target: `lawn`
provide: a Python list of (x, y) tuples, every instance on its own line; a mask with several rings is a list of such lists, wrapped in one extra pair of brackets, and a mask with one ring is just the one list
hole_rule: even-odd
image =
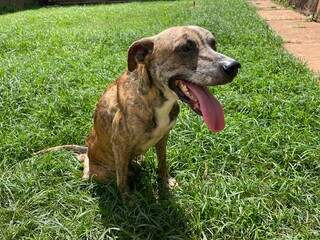
[[(143, 3), (42, 8), (0, 15), (0, 235), (0, 239), (220, 239), (320, 239), (320, 89), (317, 78), (304, 66), (283, 50), (281, 41), (256, 14), (254, 9), (244, 0), (197, 0), (194, 9), (192, 1), (158, 1)], [(181, 185), (165, 199), (157, 199), (156, 162), (153, 149), (146, 153), (146, 159), (141, 168), (141, 179), (136, 182), (136, 189), (131, 195), (130, 204), (121, 201), (114, 184), (104, 185), (81, 181), (81, 165), (69, 152), (58, 152), (32, 158), (33, 152), (47, 147), (64, 144), (82, 144), (92, 125), (92, 114), (99, 96), (110, 83), (126, 69), (126, 50), (134, 40), (157, 33), (171, 25), (201, 25), (215, 33), (220, 51), (239, 60), (243, 67), (233, 83), (215, 88), (215, 94), (224, 105), (227, 127), (221, 133), (213, 134), (196, 114), (183, 104), (181, 113), (169, 140), (168, 157), (171, 173)]]

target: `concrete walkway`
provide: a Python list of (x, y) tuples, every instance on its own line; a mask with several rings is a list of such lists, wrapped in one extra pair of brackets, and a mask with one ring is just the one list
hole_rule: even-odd
[(310, 69), (320, 74), (320, 23), (310, 22), (307, 17), (293, 10), (290, 10), (274, 3), (270, 0), (249, 0), (253, 5), (257, 7), (259, 15), (266, 20), (270, 27), (284, 39), (284, 47), (291, 53), (303, 61), (306, 62)]

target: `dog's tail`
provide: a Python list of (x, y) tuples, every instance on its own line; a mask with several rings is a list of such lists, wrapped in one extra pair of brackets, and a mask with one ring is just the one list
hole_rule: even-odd
[(88, 150), (89, 149), (85, 146), (77, 145), (60, 145), (62, 146), (58, 146), (41, 150), (32, 154), (35, 156), (38, 155), (55, 151), (66, 150), (70, 151), (75, 154), (79, 155), (80, 154), (86, 154)]

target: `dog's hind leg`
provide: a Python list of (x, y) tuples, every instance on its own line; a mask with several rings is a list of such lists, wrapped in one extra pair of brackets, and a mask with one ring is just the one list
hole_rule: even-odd
[(128, 192), (128, 171), (130, 159), (130, 156), (128, 152), (123, 148), (120, 149), (118, 148), (114, 150), (116, 177), (117, 182), (117, 186), (121, 194), (127, 194)]
[(89, 161), (89, 159), (87, 155), (82, 155), (81, 157), (80, 155), (82, 162), (83, 160), (83, 174), (82, 179), (85, 180), (89, 180), (90, 178), (100, 183), (107, 183), (111, 176), (112, 177), (113, 175), (111, 170), (106, 167), (98, 164), (93, 163), (93, 161)]
[(128, 136), (127, 129), (124, 118), (121, 112), (119, 110), (115, 115), (113, 120), (112, 125), (113, 130), (111, 144), (112, 142), (112, 149), (114, 157), (115, 170), (117, 183), (117, 186), (121, 194), (124, 196), (128, 194), (128, 173), (129, 163), (132, 159), (131, 150), (130, 146), (128, 146)]

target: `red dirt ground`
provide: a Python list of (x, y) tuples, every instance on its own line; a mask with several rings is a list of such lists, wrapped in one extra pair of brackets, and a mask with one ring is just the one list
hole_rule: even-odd
[(320, 74), (320, 23), (310, 22), (307, 17), (293, 10), (288, 10), (281, 6), (276, 4), (270, 0), (249, 0), (257, 9), (260, 16), (265, 19), (271, 28), (284, 39), (284, 48), (289, 52), (307, 64), (312, 71)]

